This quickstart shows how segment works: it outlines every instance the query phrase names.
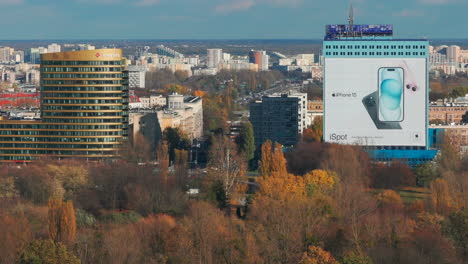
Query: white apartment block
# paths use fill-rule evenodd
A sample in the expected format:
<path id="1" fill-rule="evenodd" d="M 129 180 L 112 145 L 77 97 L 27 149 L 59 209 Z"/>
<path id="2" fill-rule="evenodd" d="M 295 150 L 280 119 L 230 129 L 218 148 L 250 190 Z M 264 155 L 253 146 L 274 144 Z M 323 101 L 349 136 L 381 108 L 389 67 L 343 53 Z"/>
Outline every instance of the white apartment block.
<path id="1" fill-rule="evenodd" d="M 141 66 L 128 66 L 127 71 L 128 69 L 129 84 L 129 88 L 133 89 L 136 88 L 145 88 L 146 68 Z"/>

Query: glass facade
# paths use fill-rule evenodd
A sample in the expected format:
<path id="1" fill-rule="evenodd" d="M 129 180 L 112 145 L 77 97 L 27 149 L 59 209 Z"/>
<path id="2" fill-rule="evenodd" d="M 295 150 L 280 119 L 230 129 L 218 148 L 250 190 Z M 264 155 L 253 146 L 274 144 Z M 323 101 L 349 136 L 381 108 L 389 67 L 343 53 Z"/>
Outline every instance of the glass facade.
<path id="1" fill-rule="evenodd" d="M 120 49 L 102 49 L 102 50 L 78 51 L 44 54 L 41 57 L 41 121 L 0 121 L 0 161 L 27 161 L 46 156 L 61 158 L 70 157 L 80 157 L 90 159 L 98 159 L 115 157 L 123 140 L 128 138 L 128 77 L 124 69 L 124 65 Z"/>

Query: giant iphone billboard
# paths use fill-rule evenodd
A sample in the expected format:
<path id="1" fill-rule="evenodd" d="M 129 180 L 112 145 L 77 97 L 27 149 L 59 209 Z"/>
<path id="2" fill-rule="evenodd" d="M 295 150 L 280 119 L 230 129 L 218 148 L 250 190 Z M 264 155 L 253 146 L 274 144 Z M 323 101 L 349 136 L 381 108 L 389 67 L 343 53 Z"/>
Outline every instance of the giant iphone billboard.
<path id="1" fill-rule="evenodd" d="M 426 66 L 426 60 L 421 58 L 328 58 L 325 61 L 325 77 L 324 102 L 325 106 L 324 129 L 324 138 L 326 142 L 345 144 L 355 144 L 371 146 L 426 146 L 427 83 Z"/>

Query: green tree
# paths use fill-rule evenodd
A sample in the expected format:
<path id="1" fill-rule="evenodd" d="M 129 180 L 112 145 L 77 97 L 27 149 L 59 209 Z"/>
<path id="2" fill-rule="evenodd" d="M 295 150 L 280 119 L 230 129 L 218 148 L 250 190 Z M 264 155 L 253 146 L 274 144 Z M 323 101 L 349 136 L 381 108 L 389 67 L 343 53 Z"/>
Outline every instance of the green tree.
<path id="1" fill-rule="evenodd" d="M 56 242 L 52 240 L 34 240 L 25 247 L 21 253 L 19 258 L 16 264 L 79 264 L 80 260 L 66 249 L 66 247 L 60 243 Z"/>
<path id="2" fill-rule="evenodd" d="M 254 157 L 255 150 L 254 133 L 252 124 L 249 122 L 243 122 L 242 127 L 240 135 L 236 138 L 236 142 L 239 146 L 239 150 L 244 153 L 247 161 L 251 161 Z"/>
<path id="3" fill-rule="evenodd" d="M 468 261 L 468 209 L 465 209 L 451 214 L 448 218 L 444 223 L 443 228 L 444 233 L 453 240 L 464 261 Z"/>
<path id="4" fill-rule="evenodd" d="M 344 255 L 341 263 L 344 264 L 371 264 L 373 263 L 371 258 L 361 253 L 355 252 L 349 252 Z"/>
<path id="5" fill-rule="evenodd" d="M 190 142 L 187 136 L 178 128 L 173 128 L 169 127 L 164 130 L 163 135 L 164 140 L 166 140 L 169 146 L 169 157 L 170 161 L 174 162 L 175 160 L 175 149 L 184 150 L 188 150 L 190 145 Z"/>

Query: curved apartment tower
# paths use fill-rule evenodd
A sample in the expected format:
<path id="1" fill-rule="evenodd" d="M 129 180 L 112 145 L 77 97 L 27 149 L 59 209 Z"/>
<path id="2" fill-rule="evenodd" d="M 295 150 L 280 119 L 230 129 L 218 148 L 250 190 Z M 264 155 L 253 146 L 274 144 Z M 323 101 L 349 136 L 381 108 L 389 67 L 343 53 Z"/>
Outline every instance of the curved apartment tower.
<path id="1" fill-rule="evenodd" d="M 128 82 L 120 49 L 103 49 L 99 50 L 74 51 L 45 54 L 41 55 L 41 121 L 0 121 L 0 161 L 28 161 L 42 156 L 62 158 L 71 157 L 77 157 L 91 159 L 111 158 L 116 156 L 122 141 L 126 139 L 128 134 Z"/>

